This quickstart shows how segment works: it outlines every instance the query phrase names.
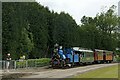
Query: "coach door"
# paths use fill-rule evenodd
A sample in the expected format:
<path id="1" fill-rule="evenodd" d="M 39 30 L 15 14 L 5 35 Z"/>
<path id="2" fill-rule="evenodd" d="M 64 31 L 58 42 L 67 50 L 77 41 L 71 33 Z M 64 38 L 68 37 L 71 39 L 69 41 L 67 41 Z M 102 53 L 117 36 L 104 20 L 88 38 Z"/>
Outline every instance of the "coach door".
<path id="1" fill-rule="evenodd" d="M 106 58 L 106 54 L 107 53 L 103 52 L 103 59 L 105 62 Z"/>

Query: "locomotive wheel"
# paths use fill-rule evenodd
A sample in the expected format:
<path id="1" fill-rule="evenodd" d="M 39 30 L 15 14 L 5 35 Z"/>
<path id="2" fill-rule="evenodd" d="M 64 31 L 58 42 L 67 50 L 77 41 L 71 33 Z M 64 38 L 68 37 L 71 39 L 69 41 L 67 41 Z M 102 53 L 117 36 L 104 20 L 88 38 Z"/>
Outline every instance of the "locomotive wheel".
<path id="1" fill-rule="evenodd" d="M 65 61 L 63 59 L 61 62 L 61 68 L 65 68 Z"/>
<path id="2" fill-rule="evenodd" d="M 70 64 L 65 65 L 69 68 L 71 68 L 73 66 Z"/>
<path id="3" fill-rule="evenodd" d="M 55 68 L 59 68 L 60 67 L 60 63 L 59 59 L 56 59 L 51 62 L 51 63 L 53 70 Z"/>

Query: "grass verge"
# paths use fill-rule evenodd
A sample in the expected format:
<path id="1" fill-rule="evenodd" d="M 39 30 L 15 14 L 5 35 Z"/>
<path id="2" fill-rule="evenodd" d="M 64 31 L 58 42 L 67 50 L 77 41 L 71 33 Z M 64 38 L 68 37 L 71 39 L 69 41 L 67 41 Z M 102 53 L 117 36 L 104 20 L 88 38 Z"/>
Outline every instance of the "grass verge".
<path id="1" fill-rule="evenodd" d="M 92 71 L 86 72 L 82 74 L 80 74 L 76 76 L 73 77 L 76 78 L 118 78 L 118 65 L 114 65 L 116 66 L 111 66 L 97 69 Z"/>

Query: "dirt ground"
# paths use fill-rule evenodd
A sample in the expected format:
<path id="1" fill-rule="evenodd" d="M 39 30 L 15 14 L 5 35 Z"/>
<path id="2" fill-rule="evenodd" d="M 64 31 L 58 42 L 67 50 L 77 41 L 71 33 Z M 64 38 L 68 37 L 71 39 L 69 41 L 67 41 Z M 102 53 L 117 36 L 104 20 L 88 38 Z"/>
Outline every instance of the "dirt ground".
<path id="1" fill-rule="evenodd" d="M 77 67 L 73 68 L 65 69 L 54 69 L 46 67 L 40 68 L 34 68 L 30 69 L 32 68 L 28 69 L 14 70 L 7 72 L 3 72 L 2 75 L 2 77 L 3 75 L 2 80 L 13 80 L 13 79 L 15 80 L 19 78 L 20 79 L 26 79 L 24 80 L 28 79 L 32 79 L 32 80 L 36 78 L 37 78 L 36 80 L 41 78 L 43 80 L 42 78 L 70 78 L 74 75 L 77 75 L 83 73 L 87 71 L 94 70 L 100 68 L 114 65 L 118 65 L 117 63 L 114 63 L 110 64 L 102 64 L 90 65 Z"/>

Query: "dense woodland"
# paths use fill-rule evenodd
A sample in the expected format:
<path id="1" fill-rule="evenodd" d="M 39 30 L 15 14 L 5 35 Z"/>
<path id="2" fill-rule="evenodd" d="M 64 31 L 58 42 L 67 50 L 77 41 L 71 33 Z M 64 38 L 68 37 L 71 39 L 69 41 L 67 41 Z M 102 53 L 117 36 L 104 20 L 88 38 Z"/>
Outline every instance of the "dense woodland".
<path id="1" fill-rule="evenodd" d="M 51 57 L 53 48 L 54 48 L 54 44 L 57 43 L 62 46 L 65 47 L 70 47 L 77 46 L 90 49 L 102 49 L 114 51 L 116 50 L 116 47 L 120 48 L 120 18 L 116 15 L 115 11 L 116 7 L 114 6 L 110 7 L 108 11 L 102 11 L 102 12 L 97 14 L 97 12 L 95 17 L 89 17 L 85 16 L 84 15 L 82 19 L 80 19 L 82 24 L 81 25 L 77 25 L 74 19 L 68 13 L 62 12 L 59 14 L 53 11 L 50 11 L 48 7 L 44 7 L 38 3 L 37 2 L 21 3 L 11 3 L 7 2 L 9 3 L 3 3 L 2 10 L 2 47 L 3 59 L 5 59 L 7 53 L 11 54 L 12 59 L 19 59 L 21 55 L 26 55 L 27 59 L 29 58 L 33 58 Z"/>

